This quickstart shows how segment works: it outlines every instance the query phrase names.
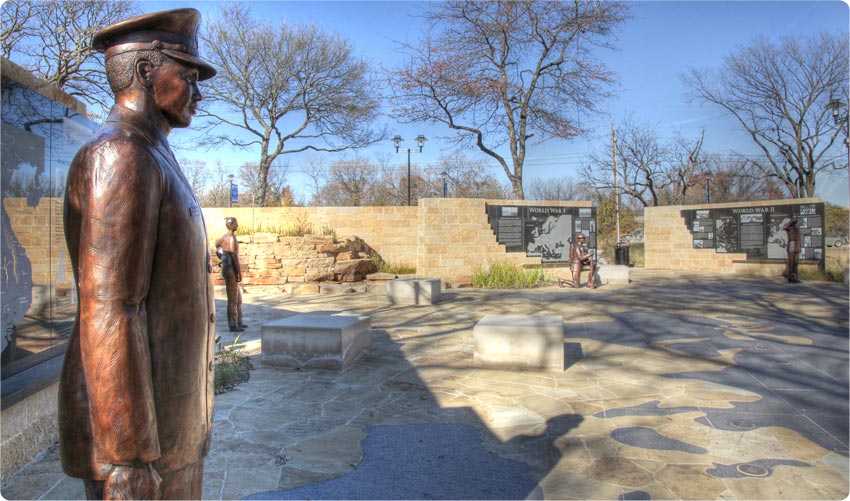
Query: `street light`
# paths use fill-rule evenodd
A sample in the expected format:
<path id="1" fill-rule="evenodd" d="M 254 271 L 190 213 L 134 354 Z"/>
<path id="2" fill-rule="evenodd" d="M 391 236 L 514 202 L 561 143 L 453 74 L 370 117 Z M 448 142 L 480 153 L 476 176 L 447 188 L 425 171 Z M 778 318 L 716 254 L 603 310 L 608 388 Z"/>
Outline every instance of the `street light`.
<path id="1" fill-rule="evenodd" d="M 706 171 L 704 174 L 705 180 L 705 186 L 706 204 L 710 204 L 710 182 L 712 177 L 712 173 L 710 171 Z"/>
<path id="2" fill-rule="evenodd" d="M 834 123 L 841 128 L 845 136 L 844 144 L 848 151 L 848 169 L 850 169 L 850 136 L 850 126 L 848 123 L 848 113 L 846 112 L 842 114 L 841 109 L 848 105 L 839 99 L 835 98 L 831 98 L 826 108 L 832 112 Z M 850 170 L 848 170 L 848 192 L 850 192 Z"/>
<path id="3" fill-rule="evenodd" d="M 408 205 L 409 207 L 411 204 L 411 149 L 407 147 L 407 171 Z M 426 140 L 425 136 L 421 134 L 415 138 L 418 144 L 419 152 L 421 153 Z M 402 136 L 396 135 L 393 140 L 397 154 L 403 140 Z"/>
<path id="4" fill-rule="evenodd" d="M 844 144 L 850 148 L 850 143 L 848 139 L 849 132 L 848 129 L 848 113 L 841 114 L 841 108 L 848 106 L 839 99 L 833 97 L 826 106 L 827 110 L 831 110 L 835 125 L 841 126 L 845 136 Z"/>
<path id="5" fill-rule="evenodd" d="M 441 176 L 443 181 L 443 198 L 447 198 L 448 184 L 448 174 L 445 170 L 441 172 Z"/>

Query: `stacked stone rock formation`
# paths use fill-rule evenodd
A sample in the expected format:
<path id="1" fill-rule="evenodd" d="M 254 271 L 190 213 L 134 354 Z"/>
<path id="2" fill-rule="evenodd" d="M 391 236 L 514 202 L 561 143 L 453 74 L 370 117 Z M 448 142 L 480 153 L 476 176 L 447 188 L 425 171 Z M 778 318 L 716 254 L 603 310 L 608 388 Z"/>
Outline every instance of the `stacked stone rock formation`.
<path id="1" fill-rule="evenodd" d="M 281 286 L 285 292 L 318 292 L 318 282 L 356 282 L 365 280 L 367 274 L 375 272 L 374 251 L 359 237 L 351 236 L 338 240 L 331 236 L 310 235 L 302 237 L 289 237 L 266 233 L 238 236 L 240 255 L 243 273 L 243 285 Z M 215 281 L 216 285 L 222 285 L 223 281 L 217 277 Z"/>

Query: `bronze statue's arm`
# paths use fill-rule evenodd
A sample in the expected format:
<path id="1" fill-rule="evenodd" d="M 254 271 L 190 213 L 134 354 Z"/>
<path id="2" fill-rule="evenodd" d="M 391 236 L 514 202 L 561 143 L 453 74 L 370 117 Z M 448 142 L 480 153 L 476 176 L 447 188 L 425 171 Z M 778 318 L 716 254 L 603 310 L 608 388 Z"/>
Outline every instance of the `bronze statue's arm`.
<path id="1" fill-rule="evenodd" d="M 232 236 L 233 242 L 233 247 L 234 249 L 233 256 L 234 269 L 238 283 L 242 281 L 242 276 L 241 265 L 240 261 L 239 256 L 238 242 L 235 235 Z"/>
<path id="2" fill-rule="evenodd" d="M 574 244 L 571 250 L 571 258 L 580 261 L 585 261 L 593 256 L 594 251 L 590 250 L 586 251 L 582 245 Z"/>
<path id="3" fill-rule="evenodd" d="M 160 458 L 151 369 L 146 305 L 157 233 L 158 213 L 162 189 L 162 176 L 145 149 L 134 143 L 126 142 L 101 147 L 90 156 L 89 177 L 82 202 L 85 208 L 79 240 L 79 274 L 80 328 L 82 360 L 89 395 L 95 455 L 101 463 L 139 467 Z"/>
<path id="4" fill-rule="evenodd" d="M 785 231 L 787 231 L 790 229 L 794 226 L 794 224 L 798 222 L 796 215 L 792 214 L 787 221 L 783 224 L 783 228 L 781 228 Z"/>

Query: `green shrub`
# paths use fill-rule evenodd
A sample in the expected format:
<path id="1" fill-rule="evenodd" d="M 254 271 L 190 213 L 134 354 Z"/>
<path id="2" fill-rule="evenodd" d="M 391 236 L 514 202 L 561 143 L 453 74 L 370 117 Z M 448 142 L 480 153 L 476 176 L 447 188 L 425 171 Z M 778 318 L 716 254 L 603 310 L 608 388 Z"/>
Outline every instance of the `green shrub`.
<path id="1" fill-rule="evenodd" d="M 214 379 L 214 391 L 216 395 L 226 392 L 231 390 L 241 383 L 249 380 L 250 376 L 250 372 L 253 368 L 249 357 L 243 354 L 241 349 L 236 347 L 239 337 L 237 337 L 233 344 L 218 352 L 215 357 L 216 363 Z"/>
<path id="2" fill-rule="evenodd" d="M 482 268 L 477 269 L 473 275 L 473 286 L 477 288 L 526 288 L 537 287 L 549 283 L 550 281 L 541 269 L 528 269 L 509 263 L 497 263 L 492 265 L 486 271 Z"/>
<path id="3" fill-rule="evenodd" d="M 372 258 L 372 260 L 375 264 L 377 271 L 381 273 L 385 273 L 397 275 L 410 274 L 416 274 L 416 268 L 414 265 L 402 264 L 392 264 L 383 260 L 379 255 L 375 254 Z"/>
<path id="4" fill-rule="evenodd" d="M 630 264 L 636 267 L 641 267 L 641 268 L 645 266 L 644 247 L 644 243 L 636 243 L 629 246 L 629 260 Z"/>
<path id="5" fill-rule="evenodd" d="M 300 237 L 319 234 L 325 236 L 336 235 L 334 230 L 326 225 L 322 225 L 318 232 L 310 222 L 309 217 L 305 214 L 299 214 L 286 224 L 274 224 L 270 222 L 261 220 L 254 226 L 246 224 L 241 224 L 237 230 L 236 235 L 240 236 L 245 235 L 251 235 L 257 233 L 268 233 L 286 237 Z"/>

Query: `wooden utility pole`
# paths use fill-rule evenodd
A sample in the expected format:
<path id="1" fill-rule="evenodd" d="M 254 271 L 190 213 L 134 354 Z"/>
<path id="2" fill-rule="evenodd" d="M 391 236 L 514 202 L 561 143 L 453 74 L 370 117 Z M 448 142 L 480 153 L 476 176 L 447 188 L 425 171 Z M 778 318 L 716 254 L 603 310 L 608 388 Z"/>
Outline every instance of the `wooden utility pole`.
<path id="1" fill-rule="evenodd" d="M 612 147 L 613 173 L 614 177 L 614 188 L 616 231 L 617 238 L 616 243 L 618 246 L 620 242 L 620 199 L 618 185 L 617 153 L 615 130 L 613 121 L 611 125 Z"/>

